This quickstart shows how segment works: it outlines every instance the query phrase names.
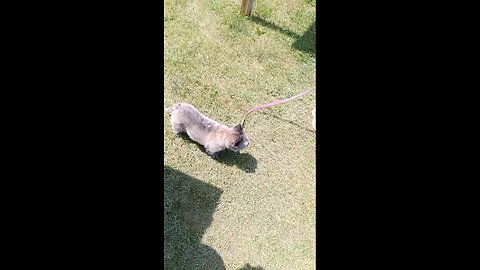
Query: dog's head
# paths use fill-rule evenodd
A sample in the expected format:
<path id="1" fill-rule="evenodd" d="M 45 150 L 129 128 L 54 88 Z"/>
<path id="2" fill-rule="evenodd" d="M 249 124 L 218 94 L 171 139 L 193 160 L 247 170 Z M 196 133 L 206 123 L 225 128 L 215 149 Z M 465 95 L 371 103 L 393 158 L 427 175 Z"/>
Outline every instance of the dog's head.
<path id="1" fill-rule="evenodd" d="M 230 131 L 231 131 L 228 136 L 228 143 L 227 148 L 230 150 L 237 152 L 247 147 L 249 143 L 247 135 L 244 133 L 241 124 L 239 124 L 230 129 Z"/>

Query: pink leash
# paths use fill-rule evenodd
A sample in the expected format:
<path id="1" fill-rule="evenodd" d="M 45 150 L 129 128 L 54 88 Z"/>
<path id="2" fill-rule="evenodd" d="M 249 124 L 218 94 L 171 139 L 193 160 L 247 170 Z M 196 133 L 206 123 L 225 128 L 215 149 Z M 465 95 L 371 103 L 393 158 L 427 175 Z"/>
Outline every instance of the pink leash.
<path id="1" fill-rule="evenodd" d="M 241 125 L 243 128 L 245 120 L 248 115 L 258 110 L 264 109 L 265 108 L 270 107 L 274 105 L 285 103 L 292 100 L 300 97 L 307 94 L 309 92 L 315 88 L 315 86 L 313 86 L 313 87 L 304 92 L 287 99 L 274 101 L 270 103 L 255 107 L 249 110 L 245 115 L 242 120 Z"/>

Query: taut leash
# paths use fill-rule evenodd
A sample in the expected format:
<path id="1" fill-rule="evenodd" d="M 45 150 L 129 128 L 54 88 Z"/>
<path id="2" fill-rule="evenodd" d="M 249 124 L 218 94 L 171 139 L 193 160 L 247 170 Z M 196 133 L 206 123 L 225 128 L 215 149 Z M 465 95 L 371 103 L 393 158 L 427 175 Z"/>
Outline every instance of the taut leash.
<path id="1" fill-rule="evenodd" d="M 274 101 L 270 103 L 255 107 L 249 110 L 245 115 L 242 120 L 241 125 L 243 128 L 245 120 L 248 115 L 258 110 L 264 109 L 265 108 L 270 107 L 274 105 L 285 103 L 292 100 L 296 99 L 306 94 L 315 88 L 315 86 L 313 86 L 305 91 L 305 92 L 299 94 L 291 97 L 287 99 Z"/>

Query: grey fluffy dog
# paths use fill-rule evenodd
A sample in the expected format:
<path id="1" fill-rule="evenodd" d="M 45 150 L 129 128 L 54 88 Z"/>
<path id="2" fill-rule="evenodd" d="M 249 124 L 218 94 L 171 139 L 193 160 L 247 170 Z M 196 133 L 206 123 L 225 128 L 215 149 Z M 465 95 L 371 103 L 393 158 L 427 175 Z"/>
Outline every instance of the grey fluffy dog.
<path id="1" fill-rule="evenodd" d="M 177 135 L 185 131 L 191 139 L 204 146 L 208 155 L 214 158 L 217 158 L 220 151 L 227 149 L 237 152 L 247 147 L 249 143 L 247 135 L 243 131 L 242 126 L 239 124 L 231 128 L 228 127 L 205 116 L 192 105 L 185 103 L 176 103 L 165 110 L 167 112 L 171 114 L 171 123 L 173 132 Z"/>

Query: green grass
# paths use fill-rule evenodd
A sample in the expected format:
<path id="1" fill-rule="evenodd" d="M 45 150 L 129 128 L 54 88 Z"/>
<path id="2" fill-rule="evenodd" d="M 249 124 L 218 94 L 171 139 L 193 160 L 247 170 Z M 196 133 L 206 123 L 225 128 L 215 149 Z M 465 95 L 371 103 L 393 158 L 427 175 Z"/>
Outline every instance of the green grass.
<path id="1" fill-rule="evenodd" d="M 165 114 L 164 132 L 165 136 L 164 213 L 164 257 L 166 269 L 315 269 L 315 135 L 311 126 L 311 111 L 315 103 L 315 92 L 299 99 L 254 113 L 247 118 L 245 128 L 250 140 L 250 146 L 240 154 L 229 152 L 222 153 L 219 161 L 211 160 L 198 145 L 184 137 L 174 137 L 169 122 L 169 116 Z M 255 1 L 251 18 L 240 15 L 240 0 L 165 0 L 164 19 L 164 99 L 166 107 L 175 102 L 186 102 L 192 104 L 209 117 L 230 126 L 240 123 L 245 112 L 255 106 L 294 95 L 315 84 L 315 1 L 300 0 L 284 1 Z"/>

